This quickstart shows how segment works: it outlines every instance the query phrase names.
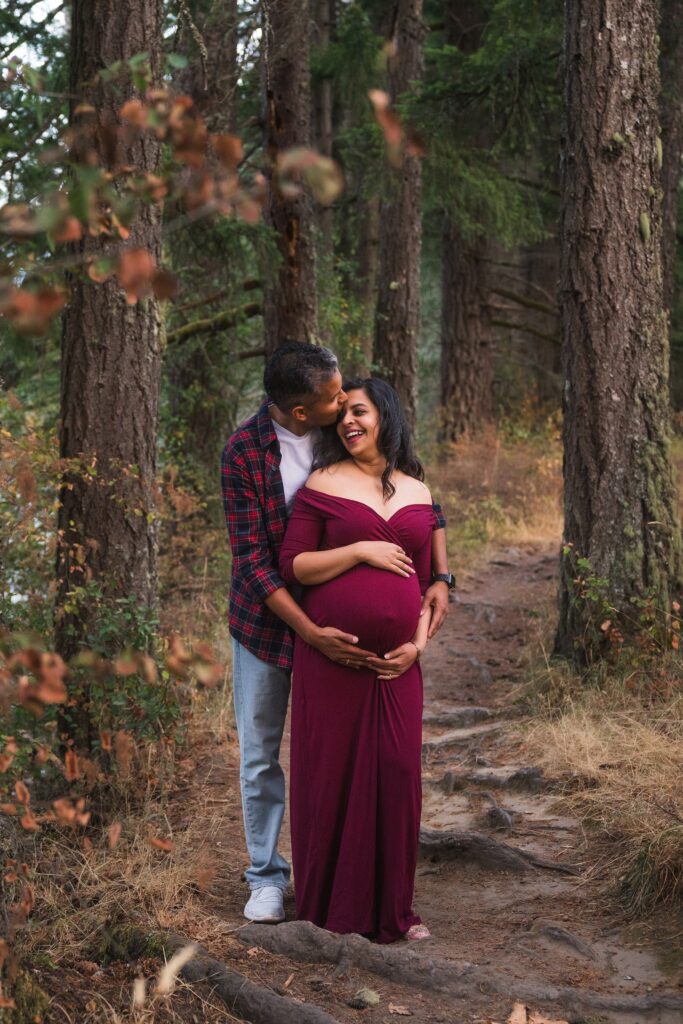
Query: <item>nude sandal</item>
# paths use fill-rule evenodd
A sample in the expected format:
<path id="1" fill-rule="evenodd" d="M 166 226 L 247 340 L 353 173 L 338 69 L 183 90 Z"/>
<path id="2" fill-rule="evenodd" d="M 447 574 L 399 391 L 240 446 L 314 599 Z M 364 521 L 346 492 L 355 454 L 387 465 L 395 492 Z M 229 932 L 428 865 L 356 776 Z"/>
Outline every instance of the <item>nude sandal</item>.
<path id="1" fill-rule="evenodd" d="M 405 939 L 411 941 L 417 941 L 430 938 L 431 934 L 426 925 L 419 923 L 421 924 L 416 924 L 410 927 L 404 936 Z"/>

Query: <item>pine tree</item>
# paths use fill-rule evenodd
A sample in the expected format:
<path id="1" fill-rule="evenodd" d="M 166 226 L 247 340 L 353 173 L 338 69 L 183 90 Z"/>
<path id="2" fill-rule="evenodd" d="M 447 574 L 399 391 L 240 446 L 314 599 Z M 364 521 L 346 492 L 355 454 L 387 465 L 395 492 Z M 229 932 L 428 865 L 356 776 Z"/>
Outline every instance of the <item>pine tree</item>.
<path id="1" fill-rule="evenodd" d="M 614 0 L 607 22 L 602 5 L 588 0 L 572 0 L 566 7 L 564 123 L 562 146 L 561 274 L 564 392 L 565 522 L 557 651 L 582 658 L 599 644 L 601 617 L 623 630 L 638 618 L 638 602 L 649 601 L 665 616 L 680 579 L 680 538 L 669 444 L 668 359 L 667 321 L 662 296 L 659 89 L 656 0 Z"/>
<path id="2" fill-rule="evenodd" d="M 419 156 L 406 154 L 401 167 L 392 175 L 388 187 L 388 196 L 381 204 L 378 291 L 375 326 L 374 359 L 381 373 L 397 389 L 410 422 L 415 423 L 417 355 L 420 320 L 420 285 L 422 174 Z M 423 74 L 423 43 L 422 0 L 398 0 L 393 9 L 392 53 L 388 63 L 390 95 L 394 103 L 416 86 Z"/>
<path id="3" fill-rule="evenodd" d="M 70 301 L 64 315 L 62 344 L 60 446 L 62 458 L 78 462 L 78 469 L 67 474 L 61 494 L 59 516 L 57 645 L 66 657 L 74 653 L 92 628 L 100 596 L 106 604 L 123 597 L 153 611 L 157 593 L 157 566 L 155 500 L 156 451 L 161 362 L 160 311 L 153 297 L 131 306 L 115 279 L 97 285 L 80 271 L 70 277 Z M 75 0 L 72 10 L 70 70 L 71 122 L 78 129 L 94 107 L 92 130 L 81 135 L 74 157 L 84 169 L 95 165 L 110 170 L 127 164 L 154 173 L 161 157 L 161 146 L 148 137 L 131 142 L 116 132 L 117 112 L 123 101 L 137 91 L 132 81 L 116 84 L 97 75 L 108 66 L 146 53 L 152 81 L 158 81 L 161 73 L 162 0 Z M 158 261 L 161 244 L 160 210 L 152 205 L 141 206 L 132 224 L 128 246 L 147 249 Z M 96 259 L 105 245 L 101 237 L 86 236 L 73 247 L 83 258 Z"/>
<path id="4" fill-rule="evenodd" d="M 279 188 L 278 158 L 285 150 L 309 145 L 311 113 L 309 20 L 308 0 L 263 0 L 263 50 L 265 152 L 269 190 L 264 220 L 275 231 L 280 263 L 272 280 L 266 283 L 264 291 L 264 320 L 266 352 L 270 353 L 280 345 L 292 341 L 315 341 L 317 322 L 312 202 L 305 188 L 293 196 Z"/>

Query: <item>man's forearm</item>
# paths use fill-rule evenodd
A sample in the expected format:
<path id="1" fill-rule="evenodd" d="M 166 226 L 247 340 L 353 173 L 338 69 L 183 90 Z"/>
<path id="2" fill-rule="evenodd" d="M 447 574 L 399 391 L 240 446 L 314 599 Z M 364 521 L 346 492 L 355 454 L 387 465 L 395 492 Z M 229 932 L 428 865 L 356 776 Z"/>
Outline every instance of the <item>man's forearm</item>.
<path id="1" fill-rule="evenodd" d="M 272 592 L 264 602 L 268 608 L 308 643 L 315 629 L 315 625 L 293 598 L 286 588 L 282 587 Z"/>
<path id="2" fill-rule="evenodd" d="M 446 574 L 449 570 L 446 543 L 446 530 L 442 528 L 433 531 L 432 536 L 431 563 L 431 568 L 432 574 Z"/>

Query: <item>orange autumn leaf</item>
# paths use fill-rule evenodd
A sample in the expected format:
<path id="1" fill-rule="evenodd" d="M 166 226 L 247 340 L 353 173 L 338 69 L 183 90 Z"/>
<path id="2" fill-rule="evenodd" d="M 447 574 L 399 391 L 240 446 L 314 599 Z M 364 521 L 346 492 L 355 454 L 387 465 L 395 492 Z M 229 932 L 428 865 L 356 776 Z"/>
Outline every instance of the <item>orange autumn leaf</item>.
<path id="1" fill-rule="evenodd" d="M 120 676 L 125 677 L 135 674 L 137 672 L 138 668 L 136 661 L 131 655 L 122 655 L 113 662 L 113 665 L 115 673 Z"/>
<path id="2" fill-rule="evenodd" d="M 138 98 L 133 98 L 124 103 L 119 110 L 119 117 L 123 120 L 128 121 L 128 123 L 137 127 L 143 127 L 147 125 L 149 110 Z"/>
<path id="3" fill-rule="evenodd" d="M 0 812 L 10 815 L 16 815 L 18 812 L 16 805 L 11 803 L 2 803 L 0 806 Z"/>
<path id="4" fill-rule="evenodd" d="M 145 249 L 138 248 L 124 251 L 121 256 L 117 266 L 116 275 L 120 285 L 125 292 L 128 304 L 132 305 L 150 293 L 152 278 L 156 270 L 156 263 L 151 253 Z"/>
<path id="5" fill-rule="evenodd" d="M 28 831 L 37 831 L 40 829 L 40 825 L 31 811 L 28 808 L 20 821 L 21 826 Z"/>
<path id="6" fill-rule="evenodd" d="M 11 288 L 7 294 L 0 300 L 0 314 L 5 315 L 18 332 L 29 335 L 42 335 L 46 333 L 54 317 L 59 313 L 66 303 L 65 293 L 61 289 L 44 286 L 35 290 Z"/>
<path id="7" fill-rule="evenodd" d="M 4 753 L 0 754 L 0 773 L 6 772 L 11 765 L 13 760 L 13 755 Z"/>
<path id="8" fill-rule="evenodd" d="M 100 740 L 101 746 L 103 751 L 110 752 L 112 749 L 112 740 L 111 733 L 103 729 L 100 733 Z"/>
<path id="9" fill-rule="evenodd" d="M 241 140 L 237 137 L 229 134 L 211 135 L 210 139 L 213 147 L 222 165 L 229 170 L 234 170 L 242 160 L 243 154 L 243 149 Z"/>
<path id="10" fill-rule="evenodd" d="M 152 278 L 152 290 L 156 298 L 164 300 L 175 297 L 178 291 L 178 279 L 170 272 L 163 269 L 158 269 L 154 274 Z"/>
<path id="11" fill-rule="evenodd" d="M 65 778 L 69 781 L 75 781 L 80 778 L 81 773 L 78 756 L 73 750 L 68 750 L 65 755 Z"/>
<path id="12" fill-rule="evenodd" d="M 152 684 L 158 680 L 158 671 L 156 663 L 153 658 L 145 654 L 139 654 L 137 659 L 140 671 L 145 682 L 149 684 Z"/>
<path id="13" fill-rule="evenodd" d="M 43 652 L 40 657 L 40 663 L 36 673 L 39 681 L 30 689 L 31 695 L 43 703 L 50 704 L 63 703 L 67 698 L 67 691 L 63 680 L 67 672 L 67 666 L 61 657 L 55 653 L 49 652 Z"/>
<path id="14" fill-rule="evenodd" d="M 60 242 L 77 241 L 83 236 L 83 228 L 79 220 L 74 215 L 68 215 L 63 222 L 53 233 L 53 237 L 56 242 Z"/>
<path id="15" fill-rule="evenodd" d="M 135 745 L 131 736 L 123 730 L 119 730 L 115 735 L 114 740 L 114 755 L 117 763 L 123 775 L 127 775 L 130 769 L 135 749 Z"/>
<path id="16" fill-rule="evenodd" d="M 172 841 L 168 839 L 163 839 L 158 837 L 150 836 L 147 840 L 151 846 L 164 852 L 172 852 L 174 845 Z"/>
<path id="17" fill-rule="evenodd" d="M 109 848 L 112 849 L 116 846 L 120 838 L 122 830 L 122 823 L 117 821 L 110 825 L 107 832 L 107 839 Z"/>
<path id="18" fill-rule="evenodd" d="M 390 109 L 390 97 L 384 90 L 373 89 L 367 94 L 373 106 L 375 117 L 383 133 L 385 140 L 390 147 L 396 148 L 400 146 L 404 136 L 403 129 L 398 115 Z"/>
<path id="19" fill-rule="evenodd" d="M 58 820 L 62 823 L 67 824 L 71 824 L 74 820 L 76 816 L 76 811 L 71 801 L 67 798 L 60 798 L 53 801 L 53 806 L 56 812 Z"/>
<path id="20" fill-rule="evenodd" d="M 17 780 L 15 784 L 15 793 L 19 803 L 26 806 L 30 803 L 30 793 L 23 781 Z"/>

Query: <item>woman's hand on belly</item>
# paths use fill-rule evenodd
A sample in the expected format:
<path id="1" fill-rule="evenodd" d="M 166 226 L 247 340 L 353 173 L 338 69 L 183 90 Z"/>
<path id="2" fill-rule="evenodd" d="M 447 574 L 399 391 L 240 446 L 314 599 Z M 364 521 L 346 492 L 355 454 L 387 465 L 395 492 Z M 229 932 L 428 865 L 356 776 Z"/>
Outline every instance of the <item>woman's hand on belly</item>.
<path id="1" fill-rule="evenodd" d="M 412 559 L 408 556 L 403 548 L 394 543 L 382 541 L 362 541 L 355 545 L 358 552 L 359 561 L 376 568 L 393 572 L 401 576 L 408 577 L 415 574 Z"/>
<path id="2" fill-rule="evenodd" d="M 418 648 L 412 640 L 389 652 L 382 658 L 372 663 L 378 672 L 378 680 L 393 680 L 405 673 L 415 662 L 418 656 Z"/>

